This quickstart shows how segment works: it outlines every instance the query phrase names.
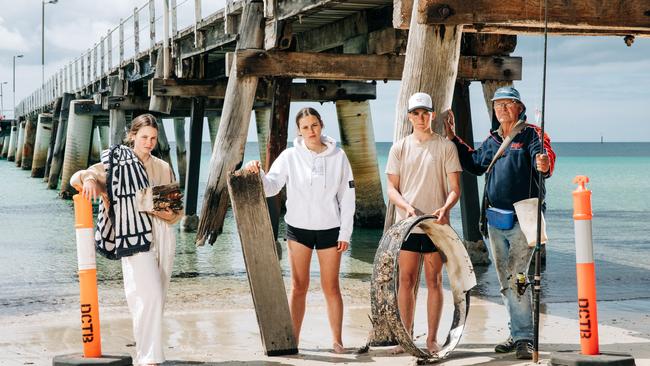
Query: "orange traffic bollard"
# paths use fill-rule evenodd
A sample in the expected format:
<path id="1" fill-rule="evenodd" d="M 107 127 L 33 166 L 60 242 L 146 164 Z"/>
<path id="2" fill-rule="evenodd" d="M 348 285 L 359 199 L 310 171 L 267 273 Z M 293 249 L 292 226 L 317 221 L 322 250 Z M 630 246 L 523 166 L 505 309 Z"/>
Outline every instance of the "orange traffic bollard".
<path id="1" fill-rule="evenodd" d="M 73 196 L 74 205 L 77 253 L 79 273 L 80 290 L 81 324 L 83 348 L 83 353 L 85 358 L 98 358 L 102 357 L 101 346 L 99 313 L 95 253 L 95 248 L 92 205 L 91 201 L 78 194 Z"/>
<path id="2" fill-rule="evenodd" d="M 596 295 L 596 284 L 592 237 L 592 224 L 591 191 L 584 186 L 590 179 L 586 176 L 575 176 L 573 183 L 580 185 L 573 192 L 576 256 L 578 303 L 578 308 L 581 350 L 583 355 L 599 355 L 598 329 Z"/>

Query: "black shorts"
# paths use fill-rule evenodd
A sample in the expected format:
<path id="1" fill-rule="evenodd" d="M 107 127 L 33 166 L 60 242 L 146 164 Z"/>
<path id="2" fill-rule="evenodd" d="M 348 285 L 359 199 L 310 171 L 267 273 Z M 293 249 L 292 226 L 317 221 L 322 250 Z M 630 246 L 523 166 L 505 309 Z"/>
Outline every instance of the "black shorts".
<path id="1" fill-rule="evenodd" d="M 338 237 L 340 229 L 339 227 L 323 230 L 312 230 L 297 228 L 287 224 L 286 237 L 289 240 L 295 241 L 311 249 L 325 249 L 338 246 Z"/>
<path id="2" fill-rule="evenodd" d="M 421 253 L 431 253 L 439 251 L 427 234 L 421 233 L 410 233 L 406 240 L 403 243 L 401 247 L 402 250 Z"/>

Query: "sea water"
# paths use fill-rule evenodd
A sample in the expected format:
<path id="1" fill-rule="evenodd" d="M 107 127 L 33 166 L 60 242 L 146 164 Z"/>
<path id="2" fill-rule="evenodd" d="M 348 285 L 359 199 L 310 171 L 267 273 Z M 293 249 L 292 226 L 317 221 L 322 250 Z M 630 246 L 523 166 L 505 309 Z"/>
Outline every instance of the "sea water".
<path id="1" fill-rule="evenodd" d="M 575 302 L 575 257 L 571 191 L 576 188 L 572 178 L 578 174 L 590 176 L 594 216 L 593 229 L 599 300 L 649 299 L 648 284 L 650 280 L 650 241 L 646 232 L 650 218 L 650 143 L 555 143 L 554 147 L 558 156 L 554 174 L 547 182 L 547 209 L 548 237 L 547 262 L 542 281 L 542 294 L 544 303 Z M 72 202 L 59 199 L 56 191 L 48 190 L 42 180 L 30 178 L 30 172 L 16 168 L 14 163 L 0 160 L 0 315 L 50 310 L 78 295 L 75 235 Z M 234 220 L 230 211 L 226 217 L 223 233 L 214 244 L 197 248 L 194 243 L 195 234 L 179 233 L 173 276 L 173 287 L 212 277 L 246 277 L 245 266 Z M 350 249 L 343 256 L 340 276 L 369 282 L 376 248 L 382 234 L 380 230 L 355 228 Z M 492 266 L 475 267 L 479 286 L 472 292 L 476 295 L 499 301 L 499 287 Z M 121 286 L 121 269 L 119 261 L 110 261 L 97 257 L 99 286 Z M 208 177 L 211 152 L 210 143 L 203 143 L 199 190 L 199 214 Z M 385 198 L 385 166 L 390 143 L 377 143 L 378 162 Z M 259 157 L 257 143 L 247 143 L 244 162 Z M 451 225 L 462 234 L 459 208 L 451 212 Z M 281 265 L 286 277 L 289 273 L 285 241 L 281 239 L 282 252 Z M 318 277 L 318 266 L 315 258 L 311 274 Z M 176 167 L 175 147 L 172 142 L 172 161 Z M 284 224 L 280 228 L 280 238 L 284 235 Z M 479 177 L 479 190 L 484 186 Z"/>

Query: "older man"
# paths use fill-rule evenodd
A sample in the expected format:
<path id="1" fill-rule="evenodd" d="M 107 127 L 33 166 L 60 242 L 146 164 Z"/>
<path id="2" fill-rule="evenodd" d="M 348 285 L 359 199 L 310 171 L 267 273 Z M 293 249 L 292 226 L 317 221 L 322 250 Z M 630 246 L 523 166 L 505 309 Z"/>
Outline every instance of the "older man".
<path id="1" fill-rule="evenodd" d="M 501 289 L 502 298 L 508 312 L 510 336 L 505 342 L 496 345 L 495 353 L 507 353 L 516 350 L 516 358 L 521 359 L 532 359 L 533 322 L 532 317 L 532 298 L 529 290 L 523 295 L 519 295 L 515 281 L 517 272 L 527 273 L 534 249 L 529 246 L 514 213 L 513 203 L 545 193 L 538 185 L 537 172 L 541 172 L 546 179 L 553 173 L 555 158 L 548 136 L 541 136 L 541 130 L 536 126 L 526 123 L 526 109 L 517 90 L 512 87 L 503 87 L 496 91 L 493 98 L 493 120 L 499 121 L 499 128 L 492 131 L 477 150 L 471 148 L 455 135 L 455 124 L 451 113 L 445 124 L 448 138 L 455 143 L 463 169 L 475 175 L 481 175 L 485 173 L 504 140 L 512 133 L 512 141 L 496 161 L 487 175 L 486 192 L 490 207 L 497 208 L 499 213 L 514 216 L 514 224 L 504 226 L 496 222 L 488 222 L 488 232 L 490 247 Z"/>

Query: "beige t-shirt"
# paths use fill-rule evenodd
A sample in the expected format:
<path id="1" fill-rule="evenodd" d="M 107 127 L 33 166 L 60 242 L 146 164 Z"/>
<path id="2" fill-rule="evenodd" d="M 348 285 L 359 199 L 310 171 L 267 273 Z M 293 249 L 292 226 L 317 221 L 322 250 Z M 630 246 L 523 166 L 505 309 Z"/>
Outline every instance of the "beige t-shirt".
<path id="1" fill-rule="evenodd" d="M 386 170 L 386 174 L 398 175 L 400 179 L 399 190 L 404 199 L 417 209 L 427 214 L 431 213 L 445 204 L 448 194 L 447 174 L 462 171 L 456 148 L 454 143 L 437 134 L 433 134 L 431 139 L 421 143 L 412 134 L 394 143 L 390 150 Z M 395 223 L 406 218 L 406 211 L 396 207 Z M 421 230 L 414 230 L 414 232 L 421 232 Z"/>

